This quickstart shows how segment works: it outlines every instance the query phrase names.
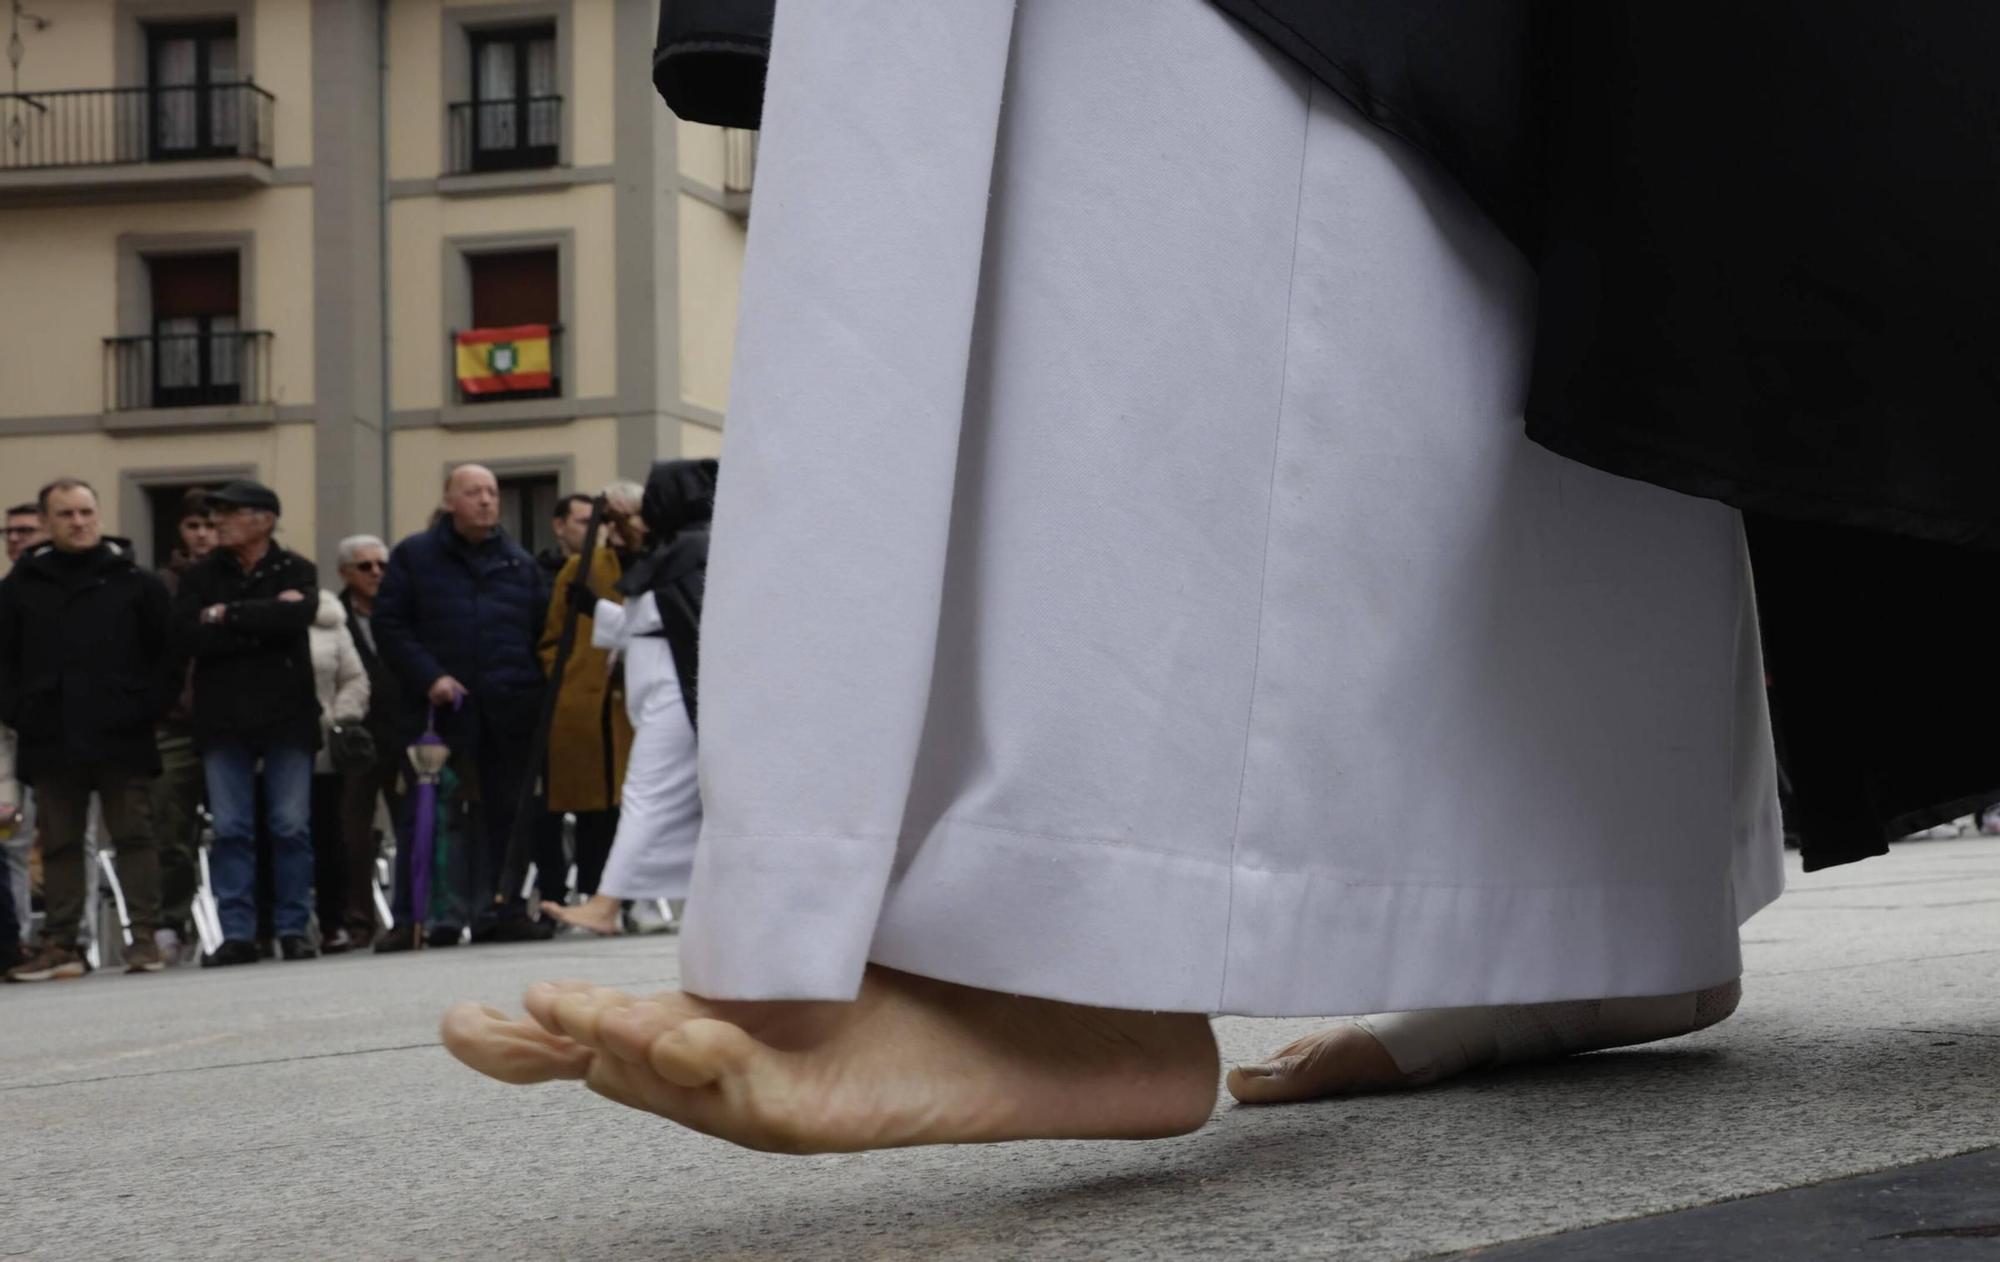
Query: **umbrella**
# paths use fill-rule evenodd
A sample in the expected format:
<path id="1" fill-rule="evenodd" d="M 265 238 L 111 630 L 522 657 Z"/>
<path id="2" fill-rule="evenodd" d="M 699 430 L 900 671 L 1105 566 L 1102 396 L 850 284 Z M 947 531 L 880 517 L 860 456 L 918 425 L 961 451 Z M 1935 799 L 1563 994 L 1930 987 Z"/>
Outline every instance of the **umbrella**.
<path id="1" fill-rule="evenodd" d="M 422 947 L 428 918 L 436 820 L 437 787 L 451 752 L 436 730 L 436 706 L 431 706 L 426 729 L 414 743 L 407 747 L 406 754 L 416 775 L 410 868 L 413 947 Z"/>

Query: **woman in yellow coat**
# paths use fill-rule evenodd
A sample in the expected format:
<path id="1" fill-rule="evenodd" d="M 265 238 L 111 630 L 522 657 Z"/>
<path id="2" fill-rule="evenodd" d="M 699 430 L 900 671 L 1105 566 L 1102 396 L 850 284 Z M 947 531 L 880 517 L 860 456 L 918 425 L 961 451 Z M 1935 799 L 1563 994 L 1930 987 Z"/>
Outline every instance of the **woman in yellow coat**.
<path id="1" fill-rule="evenodd" d="M 576 892 L 587 895 L 594 892 L 616 830 L 618 801 L 633 736 L 624 701 L 622 679 L 614 673 L 611 653 L 591 645 L 592 621 L 588 607 L 582 614 L 551 722 L 545 784 L 547 809 L 552 815 L 575 814 Z M 602 598 L 622 602 L 615 588 L 622 573 L 621 552 L 628 546 L 617 523 L 637 514 L 641 490 L 636 484 L 616 483 L 606 489 L 608 530 L 592 557 L 589 585 Z M 581 557 L 571 557 L 556 576 L 539 650 L 544 672 L 552 671 L 557 644 L 568 609 L 568 588 L 578 575 Z M 545 874 L 540 882 L 544 894 L 559 903 L 564 890 L 563 873 Z"/>

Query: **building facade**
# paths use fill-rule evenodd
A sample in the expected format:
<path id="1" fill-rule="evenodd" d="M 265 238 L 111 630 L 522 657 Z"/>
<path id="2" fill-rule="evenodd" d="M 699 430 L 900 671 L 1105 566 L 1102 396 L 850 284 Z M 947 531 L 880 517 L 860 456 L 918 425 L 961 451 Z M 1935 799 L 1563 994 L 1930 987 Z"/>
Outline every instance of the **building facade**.
<path id="1" fill-rule="evenodd" d="M 719 453 L 756 137 L 675 121 L 649 84 L 655 0 L 8 0 L 14 37 L 0 112 L 0 488 L 9 504 L 63 473 L 98 485 L 111 531 L 133 538 L 143 559 L 163 558 L 181 491 L 244 475 L 270 483 L 284 499 L 286 542 L 329 565 L 339 538 L 361 532 L 400 536 L 425 524 L 447 466 L 476 459 L 499 473 L 508 527 L 535 545 L 557 495 L 643 474 L 655 458 Z"/>

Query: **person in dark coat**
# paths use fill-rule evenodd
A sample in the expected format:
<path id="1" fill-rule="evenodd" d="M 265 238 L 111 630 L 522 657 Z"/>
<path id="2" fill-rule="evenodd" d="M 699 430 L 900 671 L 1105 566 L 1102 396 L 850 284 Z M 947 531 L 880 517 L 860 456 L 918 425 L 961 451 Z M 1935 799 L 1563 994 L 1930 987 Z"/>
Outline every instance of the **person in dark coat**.
<path id="1" fill-rule="evenodd" d="M 152 790 L 152 807 L 160 859 L 162 890 L 161 937 L 163 950 L 177 954 L 181 939 L 188 933 L 192 900 L 198 887 L 198 814 L 205 792 L 205 772 L 192 738 L 192 684 L 181 689 L 170 712 L 157 725 L 156 737 L 163 769 Z M 183 495 L 177 528 L 179 542 L 165 567 L 157 571 L 171 598 L 188 570 L 211 554 L 217 544 L 212 510 L 206 490 L 195 488 Z"/>
<path id="2" fill-rule="evenodd" d="M 378 537 L 358 534 L 340 542 L 337 563 L 343 583 L 339 598 L 347 614 L 347 625 L 369 678 L 369 707 L 363 722 L 375 745 L 376 759 L 372 768 L 347 774 L 340 829 L 344 840 L 344 911 L 339 918 L 351 947 L 367 947 L 377 936 L 373 888 L 377 843 L 374 825 L 377 796 L 388 802 L 391 820 L 399 817 L 402 804 L 402 745 L 408 733 L 402 686 L 381 655 L 373 630 L 374 606 L 388 565 L 388 548 Z M 327 902 L 327 891 L 321 891 L 323 907 Z M 322 913 L 323 930 L 328 917 Z"/>
<path id="3" fill-rule="evenodd" d="M 226 941 L 203 961 L 205 967 L 252 963 L 258 959 L 257 848 L 258 786 L 262 780 L 265 823 L 272 841 L 273 929 L 288 961 L 316 956 L 309 934 L 313 872 L 310 795 L 314 756 L 320 745 L 320 715 L 307 637 L 318 608 L 317 572 L 311 561 L 276 544 L 272 537 L 281 510 L 277 494 L 255 481 L 236 481 L 214 493 L 219 547 L 184 575 L 173 608 L 178 654 L 193 661 L 193 734 L 203 762 L 216 836 L 211 852 L 211 878 Z"/>
<path id="4" fill-rule="evenodd" d="M 412 720 L 404 743 L 421 732 L 421 717 L 430 709 L 478 808 L 465 891 L 475 943 L 546 939 L 550 927 L 528 919 L 519 891 L 499 888 L 521 784 L 532 772 L 528 762 L 545 684 L 536 646 L 548 603 L 545 581 L 532 556 L 511 539 L 500 525 L 498 479 L 481 465 L 463 465 L 453 470 L 445 482 L 442 519 L 429 529 L 402 540 L 392 552 L 371 623 L 379 650 L 401 684 Z M 398 847 L 397 922 L 408 923 L 407 847 Z M 428 936 L 434 943 L 456 942 L 463 924 L 433 923 Z"/>
<path id="5" fill-rule="evenodd" d="M 86 890 L 85 834 L 91 795 L 100 800 L 135 938 L 125 957 L 128 972 L 157 971 L 165 964 L 153 937 L 159 918 L 159 870 L 150 810 L 150 782 L 160 771 L 153 727 L 175 692 L 168 666 L 168 596 L 159 579 L 136 565 L 128 542 L 102 537 L 95 491 L 81 480 L 64 478 L 45 486 L 39 498 L 50 540 L 25 556 L 0 587 L 0 720 L 18 734 L 18 776 L 36 789 L 49 911 L 43 942 L 34 956 L 8 971 L 11 981 L 36 981 L 81 976 L 88 968 L 76 949 Z"/>

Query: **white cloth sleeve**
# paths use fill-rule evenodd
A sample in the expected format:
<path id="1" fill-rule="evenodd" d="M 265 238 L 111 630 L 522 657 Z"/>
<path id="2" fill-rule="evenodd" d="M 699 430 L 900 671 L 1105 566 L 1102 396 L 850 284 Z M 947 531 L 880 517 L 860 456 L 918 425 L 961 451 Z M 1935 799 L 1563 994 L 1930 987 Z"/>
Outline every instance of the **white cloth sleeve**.
<path id="1" fill-rule="evenodd" d="M 599 649 L 616 651 L 628 648 L 635 637 L 660 631 L 662 624 L 656 600 L 648 591 L 623 604 L 603 599 L 597 601 L 591 613 L 592 631 L 592 646 Z"/>
<path id="2" fill-rule="evenodd" d="M 1000 106 L 1014 20 L 1014 0 L 911 5 L 901 0 L 817 0 L 778 6 L 763 114 L 757 209 L 749 231 L 731 398 L 729 465 L 718 492 L 703 630 L 701 752 L 705 818 L 682 943 L 683 980 L 689 991 L 724 998 L 850 999 L 857 993 L 891 872 L 928 701 Z M 843 563 L 857 542 L 839 523 L 861 524 L 878 559 L 863 568 Z M 825 751 L 860 746 L 870 750 L 865 776 Z M 772 615 L 812 607 L 810 620 Z"/>

